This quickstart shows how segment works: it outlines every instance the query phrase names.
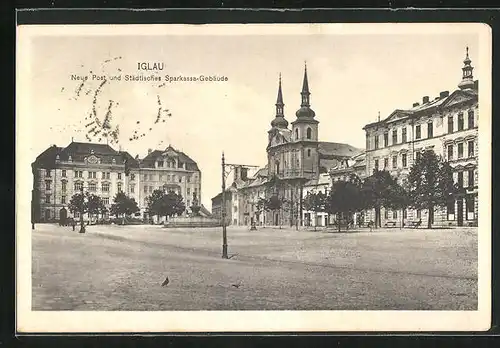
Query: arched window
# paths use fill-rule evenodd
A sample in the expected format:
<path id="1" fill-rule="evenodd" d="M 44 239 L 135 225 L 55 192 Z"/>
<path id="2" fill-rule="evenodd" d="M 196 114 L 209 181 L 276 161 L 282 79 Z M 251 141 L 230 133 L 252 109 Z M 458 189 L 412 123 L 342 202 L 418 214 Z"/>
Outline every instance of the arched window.
<path id="1" fill-rule="evenodd" d="M 295 129 L 295 139 L 298 140 L 299 136 L 298 129 Z"/>
<path id="2" fill-rule="evenodd" d="M 312 135 L 312 131 L 310 127 L 308 127 L 307 130 L 307 139 L 311 139 Z"/>

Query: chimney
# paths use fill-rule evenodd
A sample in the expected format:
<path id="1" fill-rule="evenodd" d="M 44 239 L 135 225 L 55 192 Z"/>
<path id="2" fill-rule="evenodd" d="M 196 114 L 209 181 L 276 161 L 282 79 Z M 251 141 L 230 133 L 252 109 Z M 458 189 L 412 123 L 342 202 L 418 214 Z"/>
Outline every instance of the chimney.
<path id="1" fill-rule="evenodd" d="M 152 150 L 150 147 L 148 150 L 148 156 L 152 151 Z"/>
<path id="2" fill-rule="evenodd" d="M 440 91 L 440 95 L 439 98 L 444 98 L 449 96 L 449 91 L 442 91 L 441 93 Z"/>
<path id="3" fill-rule="evenodd" d="M 234 168 L 234 181 L 236 182 L 240 177 L 240 175 L 241 167 L 237 166 L 235 167 Z"/>
<path id="4" fill-rule="evenodd" d="M 424 96 L 422 100 L 423 105 L 424 104 L 429 102 L 429 96 Z"/>
<path id="5" fill-rule="evenodd" d="M 414 102 L 416 103 L 413 103 L 413 107 L 416 107 L 420 105 L 418 102 Z"/>
<path id="6" fill-rule="evenodd" d="M 245 181 L 248 179 L 248 168 L 241 168 L 241 179 Z"/>

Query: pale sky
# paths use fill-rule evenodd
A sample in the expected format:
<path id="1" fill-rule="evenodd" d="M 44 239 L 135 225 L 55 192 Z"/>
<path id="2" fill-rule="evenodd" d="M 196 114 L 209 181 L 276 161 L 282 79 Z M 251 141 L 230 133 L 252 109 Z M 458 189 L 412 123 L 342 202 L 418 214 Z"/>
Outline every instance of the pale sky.
<path id="1" fill-rule="evenodd" d="M 227 76 L 228 82 L 174 82 L 161 87 L 157 82 L 129 82 L 112 80 L 103 86 L 97 102 L 97 116 L 103 119 L 110 99 L 117 103 L 112 110 L 112 124 L 120 124 L 120 142 L 123 150 L 144 158 L 148 148 L 164 149 L 169 144 L 183 151 L 197 162 L 202 172 L 202 203 L 210 210 L 211 200 L 221 189 L 220 157 L 223 150 L 228 162 L 264 166 L 266 162 L 267 131 L 274 116 L 279 72 L 281 71 L 286 120 L 292 122 L 299 107 L 304 64 L 307 60 L 311 103 L 319 122 L 319 137 L 321 141 L 342 142 L 361 148 L 365 147 L 364 124 L 376 121 L 379 111 L 382 119 L 398 108 L 409 108 L 427 94 L 432 99 L 445 90 L 454 91 L 461 79 L 465 47 L 468 46 L 476 79 L 482 67 L 478 65 L 478 37 L 476 33 L 446 34 L 401 34 L 395 30 L 393 35 L 341 35 L 319 34 L 313 35 L 195 36 L 159 36 L 39 37 L 33 39 L 30 49 L 29 83 L 30 129 L 26 129 L 32 160 L 51 144 L 66 147 L 73 137 L 75 141 L 85 141 L 85 118 L 92 109 L 93 92 L 101 81 L 90 81 L 85 84 L 78 100 L 74 99 L 79 82 L 70 80 L 71 74 L 89 75 L 89 71 L 107 74 L 137 74 L 137 62 L 161 62 L 165 67 L 158 75 L 212 75 Z M 172 116 L 153 126 L 158 109 L 158 96 Z M 139 120 L 146 136 L 137 141 L 128 141 Z"/>

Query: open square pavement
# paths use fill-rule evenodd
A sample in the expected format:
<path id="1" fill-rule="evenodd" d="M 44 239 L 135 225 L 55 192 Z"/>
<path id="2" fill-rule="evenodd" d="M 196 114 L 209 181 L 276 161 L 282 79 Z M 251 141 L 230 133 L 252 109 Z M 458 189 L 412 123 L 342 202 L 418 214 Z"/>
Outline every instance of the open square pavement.
<path id="1" fill-rule="evenodd" d="M 256 232 L 245 228 L 228 227 L 229 261 L 221 258 L 221 228 L 197 229 L 168 229 L 157 226 L 89 226 L 85 234 L 74 233 L 70 227 L 62 227 L 50 224 L 38 224 L 32 235 L 32 310 L 146 310 L 150 311 L 183 310 L 477 310 L 477 229 L 469 228 L 458 229 L 414 230 L 388 229 L 342 233 L 324 230 L 312 231 L 297 231 L 293 229 L 259 228 Z M 160 286 L 168 275 L 170 282 L 167 287 Z"/>

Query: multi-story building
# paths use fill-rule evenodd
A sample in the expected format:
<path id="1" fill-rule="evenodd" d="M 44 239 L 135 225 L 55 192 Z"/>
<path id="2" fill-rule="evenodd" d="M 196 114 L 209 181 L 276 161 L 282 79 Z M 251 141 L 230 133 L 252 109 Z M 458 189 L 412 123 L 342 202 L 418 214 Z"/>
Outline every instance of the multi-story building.
<path id="1" fill-rule="evenodd" d="M 458 89 L 451 93 L 444 91 L 433 99 L 424 96 L 421 103 L 417 102 L 407 109 L 398 109 L 391 113 L 387 118 L 365 126 L 366 136 L 366 175 L 370 175 L 375 168 L 387 170 L 398 179 L 400 183 L 404 182 L 413 163 L 422 151 L 430 149 L 434 151 L 443 159 L 449 162 L 454 170 L 454 181 L 466 189 L 466 195 L 457 197 L 444 208 L 437 207 L 431 214 L 424 210 L 405 210 L 402 218 L 407 221 L 422 220 L 423 225 L 430 219 L 436 225 L 470 225 L 477 224 L 478 146 L 478 81 L 473 80 L 473 69 L 467 50 L 461 81 L 458 85 Z M 388 221 L 401 221 L 397 211 L 382 210 L 382 224 Z M 374 221 L 373 211 L 368 211 L 367 216 Z"/>
<path id="2" fill-rule="evenodd" d="M 226 226 L 229 225 L 234 224 L 233 217 L 233 211 L 234 201 L 238 199 L 236 199 L 235 191 L 234 187 L 231 187 L 225 190 L 225 222 Z M 222 222 L 222 217 L 223 201 L 222 192 L 217 195 L 211 199 L 212 203 L 212 207 L 211 211 L 213 218 L 218 219 Z"/>
<path id="3" fill-rule="evenodd" d="M 145 199 L 154 189 L 162 188 L 166 190 L 173 190 L 185 197 L 186 207 L 190 206 L 189 194 L 196 193 L 201 199 L 201 173 L 194 161 L 182 152 L 176 150 L 169 146 L 165 151 L 153 150 L 142 160 L 132 157 L 127 151 L 117 151 L 108 145 L 89 143 L 72 142 L 64 148 L 53 145 L 40 154 L 32 164 L 33 184 L 32 209 L 34 222 L 58 220 L 61 209 L 67 208 L 70 200 L 73 195 L 83 190 L 101 197 L 105 205 L 109 208 L 113 202 L 114 196 L 119 192 L 124 192 L 137 202 L 140 210 L 136 215 L 147 217 L 147 207 Z"/>

